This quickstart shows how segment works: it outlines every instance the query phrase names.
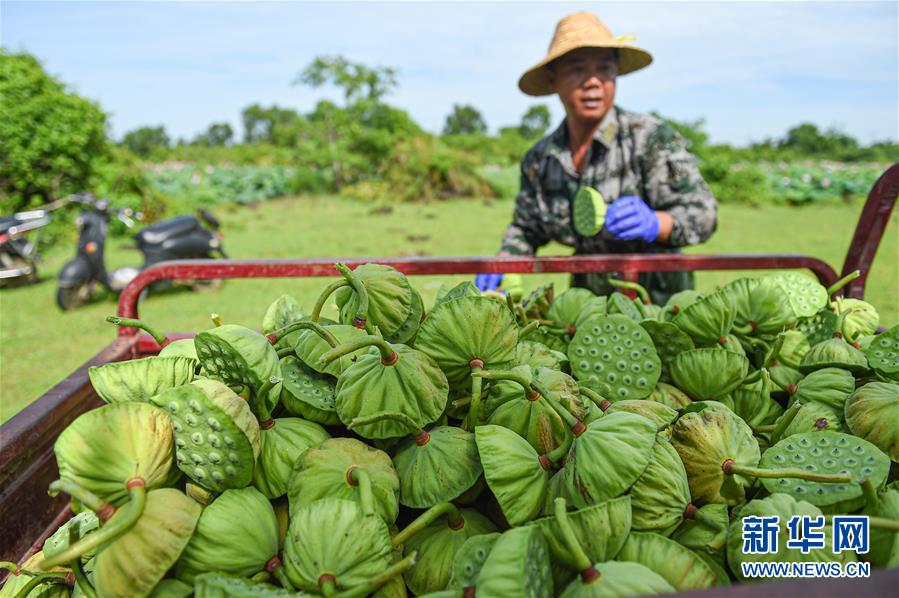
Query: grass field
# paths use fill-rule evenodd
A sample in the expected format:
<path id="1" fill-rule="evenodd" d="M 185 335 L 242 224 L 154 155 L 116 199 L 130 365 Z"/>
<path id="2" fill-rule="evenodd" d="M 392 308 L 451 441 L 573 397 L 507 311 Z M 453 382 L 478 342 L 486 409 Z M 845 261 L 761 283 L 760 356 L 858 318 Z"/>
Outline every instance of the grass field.
<path id="1" fill-rule="evenodd" d="M 221 213 L 226 247 L 233 258 L 244 258 L 479 255 L 495 253 L 511 214 L 512 202 L 447 201 L 436 204 L 404 204 L 378 210 L 371 205 L 331 198 L 305 197 L 272 201 L 254 208 L 242 207 Z M 103 318 L 116 311 L 115 297 L 108 296 L 73 312 L 61 313 L 54 304 L 56 273 L 73 251 L 73 243 L 45 256 L 40 284 L 0 292 L 0 421 L 5 421 L 114 339 L 115 330 Z M 822 258 L 839 270 L 861 208 L 859 204 L 799 208 L 781 207 L 755 208 L 725 205 L 720 208 L 718 231 L 708 244 L 690 249 L 693 253 L 747 253 L 770 252 L 802 253 Z M 325 280 L 233 280 L 211 293 L 171 293 L 150 297 L 141 310 L 141 316 L 166 331 L 191 331 L 210 327 L 209 312 L 218 312 L 224 320 L 258 328 L 267 305 L 282 293 L 292 294 L 309 310 Z M 880 310 L 882 324 L 890 326 L 899 320 L 899 241 L 899 217 L 894 213 L 870 276 L 866 298 Z M 141 256 L 124 239 L 114 239 L 107 247 L 107 264 L 109 268 L 138 263 Z M 733 279 L 739 272 L 699 273 L 697 286 L 708 289 Z M 454 278 L 415 278 L 427 306 L 432 302 L 440 283 Z M 526 276 L 526 290 L 551 279 L 561 289 L 568 285 L 566 275 Z M 566 247 L 550 245 L 540 255 L 570 254 Z"/>

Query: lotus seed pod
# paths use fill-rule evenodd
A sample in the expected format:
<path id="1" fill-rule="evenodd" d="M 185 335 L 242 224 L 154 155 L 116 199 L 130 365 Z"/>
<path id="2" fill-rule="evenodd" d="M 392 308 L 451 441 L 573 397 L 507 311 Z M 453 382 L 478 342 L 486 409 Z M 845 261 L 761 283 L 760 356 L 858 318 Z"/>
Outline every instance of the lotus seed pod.
<path id="1" fill-rule="evenodd" d="M 283 294 L 270 304 L 263 317 L 262 324 L 262 332 L 267 335 L 275 332 L 297 321 L 304 319 L 305 317 L 299 304 L 291 295 Z M 279 339 L 275 345 L 276 349 L 292 347 L 297 337 L 297 332 L 293 332 Z"/>
<path id="2" fill-rule="evenodd" d="M 885 377 L 895 380 L 899 380 L 899 324 L 882 333 L 875 336 L 869 343 L 865 350 L 864 354 L 871 368 Z"/>
<path id="3" fill-rule="evenodd" d="M 679 354 L 671 364 L 671 372 L 675 385 L 696 401 L 702 401 L 722 398 L 741 385 L 748 372 L 750 362 L 745 357 L 733 352 L 707 348 L 685 351 Z"/>
<path id="4" fill-rule="evenodd" d="M 287 590 L 267 583 L 255 582 L 249 579 L 218 573 L 205 573 L 196 577 L 193 589 L 195 598 L 230 598 L 239 596 L 249 598 L 280 598 L 285 597 L 302 598 L 313 595 L 303 592 L 299 593 Z"/>
<path id="5" fill-rule="evenodd" d="M 671 321 L 674 317 L 693 303 L 701 299 L 704 295 L 697 291 L 689 288 L 688 290 L 680 291 L 671 295 L 663 307 L 663 317 L 665 321 Z"/>
<path id="6" fill-rule="evenodd" d="M 353 269 L 350 276 L 363 286 L 367 295 L 366 328 L 376 327 L 388 342 L 401 344 L 409 342 L 416 334 L 423 310 L 423 306 L 420 296 L 411 286 L 406 276 L 392 267 L 380 264 L 368 263 Z M 335 298 L 340 311 L 340 321 L 344 324 L 352 324 L 354 319 L 363 307 L 362 299 L 354 286 L 347 286 L 338 290 Z"/>
<path id="7" fill-rule="evenodd" d="M 644 320 L 640 324 L 650 336 L 661 362 L 660 381 L 665 382 L 671 382 L 672 380 L 669 369 L 671 363 L 677 355 L 684 351 L 695 349 L 694 341 L 684 332 L 671 322 Z"/>
<path id="8" fill-rule="evenodd" d="M 309 329 L 298 330 L 293 346 L 296 356 L 308 367 L 319 373 L 337 377 L 354 362 L 357 357 L 366 353 L 368 348 L 363 348 L 343 356 L 327 364 L 321 363 L 320 358 L 334 347 L 366 336 L 364 331 L 349 325 L 337 324 L 322 319 L 317 322 L 324 330 L 325 334 L 330 335 L 333 345 L 319 335 L 315 330 Z"/>
<path id="9" fill-rule="evenodd" d="M 676 542 L 656 533 L 632 532 L 615 559 L 619 561 L 634 562 L 643 565 L 657 573 L 679 592 L 712 587 L 717 585 L 717 577 L 712 569 L 697 555 L 689 549 Z"/>
<path id="10" fill-rule="evenodd" d="M 814 401 L 802 404 L 798 411 L 784 430 L 781 438 L 786 438 L 798 433 L 828 431 L 838 432 L 842 431 L 840 413 L 827 404 Z M 785 415 L 780 417 L 776 423 L 777 425 Z"/>
<path id="11" fill-rule="evenodd" d="M 173 424 L 164 412 L 152 405 L 138 402 L 126 402 L 105 405 L 82 414 L 60 434 L 54 446 L 60 477 L 73 482 L 106 502 L 119 506 L 128 500 L 127 482 L 135 478 L 142 479 L 148 489 L 161 488 L 167 481 L 172 462 Z"/>
<path id="12" fill-rule="evenodd" d="M 331 436 L 318 424 L 297 418 L 280 418 L 270 420 L 270 424 L 264 423 L 260 432 L 260 453 L 253 477 L 253 484 L 269 499 L 277 498 L 287 493 L 290 480 L 294 472 L 294 466 L 300 457 L 308 448 L 317 446 Z"/>
<path id="13" fill-rule="evenodd" d="M 607 206 L 601 194 L 595 188 L 583 186 L 579 189 L 574 197 L 572 205 L 572 220 L 575 230 L 581 235 L 587 237 L 593 237 L 603 228 Z"/>
<path id="14" fill-rule="evenodd" d="M 605 296 L 597 296 L 588 300 L 582 307 L 575 321 L 575 329 L 588 319 L 597 316 L 604 316 L 608 315 L 608 298 Z"/>
<path id="15" fill-rule="evenodd" d="M 766 370 L 762 370 L 766 379 L 736 388 L 726 397 L 719 401 L 730 409 L 748 425 L 754 429 L 760 426 L 772 425 L 783 412 L 781 405 L 771 398 L 770 394 L 774 386 Z"/>
<path id="16" fill-rule="evenodd" d="M 674 409 L 656 401 L 648 400 L 624 400 L 610 404 L 605 413 L 609 414 L 620 411 L 624 411 L 636 414 L 644 417 L 653 422 L 657 430 L 661 431 L 670 427 L 678 417 L 678 413 Z"/>
<path id="17" fill-rule="evenodd" d="M 263 570 L 270 559 L 278 554 L 278 524 L 273 507 L 263 494 L 253 487 L 227 490 L 204 509 L 194 534 L 177 563 L 175 570 L 176 578 L 192 584 L 197 575 L 207 572 L 219 572 L 245 576 L 251 576 Z"/>
<path id="18" fill-rule="evenodd" d="M 474 587 L 481 570 L 493 546 L 502 534 L 494 532 L 469 537 L 456 552 L 453 561 L 449 587 L 455 589 Z"/>
<path id="19" fill-rule="evenodd" d="M 856 349 L 841 338 L 835 337 L 821 342 L 811 347 L 801 360 L 799 370 L 806 375 L 816 370 L 827 368 L 839 368 L 848 370 L 854 374 L 864 373 L 868 368 L 868 363 L 865 354 Z"/>
<path id="20" fill-rule="evenodd" d="M 855 379 L 848 370 L 837 368 L 823 368 L 810 373 L 792 387 L 787 388 L 790 398 L 789 404 L 798 401 L 803 404 L 813 402 L 824 403 L 840 413 L 844 410 L 846 400 L 855 390 Z"/>
<path id="21" fill-rule="evenodd" d="M 783 343 L 777 355 L 777 359 L 782 363 L 792 368 L 798 368 L 802 358 L 810 349 L 811 346 L 805 334 L 799 330 L 793 329 L 782 332 L 779 336 L 783 338 Z"/>
<path id="22" fill-rule="evenodd" d="M 516 352 L 513 364 L 514 367 L 525 365 L 534 368 L 544 367 L 559 370 L 561 369 L 561 360 L 558 353 L 550 349 L 542 343 L 533 341 L 521 340 L 516 347 Z M 567 361 L 567 356 L 564 356 L 564 361 Z"/>
<path id="23" fill-rule="evenodd" d="M 876 567 L 890 568 L 899 566 L 899 533 L 885 529 L 881 529 L 877 526 L 870 526 L 870 551 L 866 554 L 861 556 L 862 560 L 868 561 Z M 877 507 L 867 505 L 864 511 L 865 515 L 896 521 L 899 521 L 899 483 L 894 482 L 878 493 Z"/>
<path id="24" fill-rule="evenodd" d="M 284 549 L 284 569 L 291 583 L 302 590 L 317 592 L 322 584 L 332 584 L 338 589 L 349 589 L 363 584 L 369 579 L 375 577 L 389 567 L 392 561 L 392 550 L 389 530 L 383 518 L 365 515 L 355 501 L 328 498 L 313 502 L 297 510 L 291 520 L 287 539 Z"/>
<path id="25" fill-rule="evenodd" d="M 590 584 L 578 579 L 572 581 L 559 598 L 612 598 L 628 596 L 637 596 L 658 595 L 672 593 L 676 591 L 664 578 L 649 568 L 638 563 L 612 561 L 593 565 L 598 575 Z"/>
<path id="26" fill-rule="evenodd" d="M 568 353 L 573 374 L 579 382 L 614 401 L 626 399 L 643 399 L 651 394 L 659 378 L 661 364 L 650 336 L 642 327 L 622 315 L 610 315 L 591 319 L 582 323 L 569 346 Z"/>
<path id="27" fill-rule="evenodd" d="M 575 287 L 567 289 L 557 297 L 555 297 L 548 311 L 548 319 L 553 321 L 555 327 L 568 330 L 569 334 L 573 334 L 579 315 L 586 304 L 591 300 L 596 297 L 593 292 L 587 289 Z"/>
<path id="28" fill-rule="evenodd" d="M 452 521 L 448 518 L 439 518 L 404 543 L 404 554 L 417 553 L 417 561 L 403 576 L 410 590 L 417 596 L 446 589 L 449 583 L 455 556 L 464 543 L 470 538 L 496 531 L 496 527 L 491 521 L 473 509 L 460 509 L 461 521 Z"/>
<path id="29" fill-rule="evenodd" d="M 899 462 L 899 385 L 880 382 L 871 382 L 861 387 L 850 396 L 845 405 L 845 416 L 847 424 L 852 433 L 872 443 L 889 456 L 892 461 Z"/>
<path id="30" fill-rule="evenodd" d="M 150 594 L 150 598 L 189 598 L 194 595 L 194 587 L 176 579 L 164 578 L 153 589 Z"/>
<path id="31" fill-rule="evenodd" d="M 437 426 L 417 438 L 411 437 L 402 442 L 393 459 L 400 483 L 399 502 L 407 507 L 423 509 L 456 499 L 472 487 L 483 472 L 474 435 L 460 428 L 448 426 Z"/>
<path id="32" fill-rule="evenodd" d="M 787 522 L 794 516 L 806 516 L 815 518 L 822 515 L 821 510 L 809 503 L 795 498 L 787 494 L 777 493 L 766 498 L 753 500 L 742 507 L 731 523 L 728 534 L 727 547 L 728 564 L 733 575 L 740 581 L 746 581 L 741 566 L 743 562 L 804 562 L 821 563 L 836 562 L 844 564 L 857 561 L 855 552 L 844 551 L 839 554 L 833 554 L 832 526 L 829 522 L 824 525 L 825 545 L 821 548 L 813 548 L 805 555 L 799 548 L 789 548 L 785 540 L 788 536 Z M 777 550 L 774 554 L 745 554 L 743 550 L 743 518 L 751 517 L 778 516 Z"/>
<path id="33" fill-rule="evenodd" d="M 727 537 L 727 530 L 729 525 L 728 506 L 723 503 L 711 503 L 698 508 L 699 516 L 687 517 L 670 538 L 699 554 L 706 553 L 716 558 L 720 563 L 724 565 L 724 553 Z M 714 525 L 710 525 L 713 521 Z"/>
<path id="34" fill-rule="evenodd" d="M 730 295 L 718 291 L 693 302 L 674 317 L 671 321 L 692 338 L 698 345 L 709 345 L 715 343 L 722 337 L 729 334 L 734 322 L 735 316 L 733 301 Z"/>
<path id="35" fill-rule="evenodd" d="M 623 316 L 636 323 L 642 321 L 643 317 L 642 313 L 632 300 L 622 293 L 617 292 L 613 292 L 608 297 L 607 311 L 608 315 L 618 315 Z"/>
<path id="36" fill-rule="evenodd" d="M 838 316 L 826 306 L 810 317 L 802 318 L 798 321 L 796 329 L 805 334 L 811 347 L 825 340 L 830 339 L 837 330 L 838 320 Z"/>
<path id="37" fill-rule="evenodd" d="M 632 528 L 638 531 L 653 531 L 665 536 L 670 535 L 683 520 L 685 510 L 690 502 L 690 490 L 687 474 L 677 452 L 663 435 L 657 435 L 657 440 L 653 446 L 649 464 L 630 490 L 632 510 Z M 634 560 L 625 557 L 623 560 Z"/>
<path id="38" fill-rule="evenodd" d="M 168 390 L 154 397 L 152 402 L 170 415 L 175 434 L 175 455 L 179 469 L 204 488 L 218 492 L 231 488 L 241 488 L 251 483 L 256 461 L 260 453 L 259 424 L 245 401 L 222 383 L 214 380 L 200 379 L 190 384 Z"/>
<path id="39" fill-rule="evenodd" d="M 828 300 L 827 290 L 820 283 L 805 275 L 793 272 L 783 272 L 770 277 L 785 291 L 790 305 L 795 315 L 800 318 L 808 318 L 814 316 L 818 311 L 827 306 Z"/>
<path id="40" fill-rule="evenodd" d="M 370 483 L 371 500 L 375 513 L 388 523 L 394 523 L 398 514 L 398 499 L 400 483 L 392 462 L 387 454 L 352 438 L 331 438 L 304 452 L 296 464 L 296 472 L 289 485 L 288 494 L 291 514 L 295 516 L 300 510 L 319 500 L 330 498 L 349 500 L 362 504 L 367 500 L 365 493 L 369 492 L 366 485 L 361 483 L 351 475 L 357 469 L 366 474 Z"/>
<path id="41" fill-rule="evenodd" d="M 476 297 L 481 296 L 480 292 L 474 284 L 469 280 L 461 282 L 450 288 L 447 284 L 442 284 L 438 289 L 435 301 L 434 307 L 442 303 L 461 297 Z"/>
<path id="42" fill-rule="evenodd" d="M 772 335 L 795 326 L 798 318 L 791 306 L 789 297 L 783 287 L 770 277 L 754 278 L 745 277 L 733 281 L 722 289 L 723 293 L 730 294 L 736 310 L 735 327 L 749 329 L 749 335 Z"/>
<path id="43" fill-rule="evenodd" d="M 44 541 L 41 552 L 49 558 L 91 533 L 100 528 L 100 520 L 93 511 L 87 510 L 79 513 L 65 523 L 52 535 Z M 87 560 L 95 556 L 95 549 L 81 555 L 82 560 Z"/>
<path id="44" fill-rule="evenodd" d="M 285 356 L 280 362 L 281 373 L 283 378 L 281 396 L 281 403 L 288 413 L 310 420 L 323 425 L 337 425 L 340 421 L 336 413 L 335 394 L 336 381 L 330 376 L 326 374 L 320 374 L 308 366 L 295 356 Z"/>
<path id="45" fill-rule="evenodd" d="M 732 476 L 737 488 L 721 490 L 726 478 L 722 466 L 727 459 L 754 466 L 760 461 L 760 451 L 751 429 L 728 408 L 715 401 L 694 402 L 675 424 L 672 430 L 672 443 L 679 455 L 687 473 L 692 498 L 695 503 L 725 503 L 733 505 L 744 501 L 743 490 L 750 483 L 750 479 L 739 475 Z"/>
<path id="46" fill-rule="evenodd" d="M 533 290 L 526 299 L 522 302 L 522 306 L 525 310 L 526 314 L 529 319 L 548 319 L 548 312 L 550 307 L 554 300 L 554 287 L 553 282 L 540 286 Z"/>
<path id="47" fill-rule="evenodd" d="M 185 357 L 195 360 L 196 364 L 200 363 L 196 351 L 196 347 L 193 338 L 174 340 L 161 349 L 157 357 Z"/>
<path id="48" fill-rule="evenodd" d="M 43 551 L 38 551 L 30 557 L 16 570 L 10 571 L 0 590 L 0 598 L 17 598 L 24 589 L 35 577 L 28 572 L 35 572 L 39 565 L 44 559 Z M 40 584 L 22 598 L 69 598 L 70 593 L 68 584 Z M 64 575 L 70 571 L 67 567 L 54 567 L 49 573 L 59 573 Z"/>
<path id="49" fill-rule="evenodd" d="M 108 403 L 131 401 L 149 402 L 151 397 L 165 390 L 189 383 L 193 378 L 196 361 L 187 357 L 149 357 L 149 358 L 110 363 L 99 367 L 92 367 L 87 370 L 94 389 L 101 398 Z"/>
<path id="50" fill-rule="evenodd" d="M 870 303 L 857 299 L 847 298 L 837 300 L 838 315 L 846 313 L 842 329 L 844 337 L 850 343 L 858 342 L 862 337 L 875 334 L 880 322 L 880 318 L 876 309 Z"/>
<path id="51" fill-rule="evenodd" d="M 510 529 L 496 541 L 481 570 L 476 585 L 478 594 L 482 596 L 519 596 L 527 598 L 544 598 L 552 593 L 552 580 L 549 555 L 545 539 L 539 529 L 531 526 Z"/>
<path id="52" fill-rule="evenodd" d="M 121 535 L 99 549 L 94 561 L 93 583 L 98 596 L 130 598 L 134 596 L 148 595 L 175 563 L 190 540 L 200 518 L 201 506 L 176 489 L 162 488 L 147 492 L 145 506 L 137 522 Z M 117 518 L 125 515 L 125 509 L 120 509 L 106 525 L 113 525 Z"/>
<path id="53" fill-rule="evenodd" d="M 775 361 L 767 368 L 770 376 L 776 387 L 782 391 L 786 391 L 792 385 L 797 385 L 803 378 L 803 374 L 797 370 L 788 366 L 784 365 L 777 361 Z"/>
<path id="54" fill-rule="evenodd" d="M 654 401 L 675 409 L 680 409 L 688 405 L 693 401 L 683 391 L 669 384 L 663 382 L 659 382 L 654 390 L 647 399 Z"/>
<path id="55" fill-rule="evenodd" d="M 858 477 L 867 478 L 875 488 L 882 486 L 886 479 L 890 466 L 890 459 L 872 444 L 863 439 L 845 433 L 824 431 L 795 434 L 782 440 L 767 450 L 761 457 L 760 467 L 769 469 L 796 468 L 809 475 L 843 475 L 847 479 L 837 483 L 782 477 L 764 477 L 760 481 L 769 492 L 790 494 L 798 500 L 804 500 L 827 513 L 841 513 L 854 511 L 862 507 L 865 502 L 862 486 L 858 482 Z"/>

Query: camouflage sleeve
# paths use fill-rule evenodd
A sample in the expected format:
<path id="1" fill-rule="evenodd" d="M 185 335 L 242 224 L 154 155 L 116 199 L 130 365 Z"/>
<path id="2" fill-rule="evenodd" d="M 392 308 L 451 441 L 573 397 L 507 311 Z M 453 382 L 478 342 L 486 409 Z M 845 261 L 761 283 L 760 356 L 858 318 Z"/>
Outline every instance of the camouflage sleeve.
<path id="1" fill-rule="evenodd" d="M 717 226 L 717 203 L 710 190 L 700 173 L 696 159 L 688 152 L 680 135 L 666 123 L 660 123 L 647 137 L 645 150 L 642 157 L 644 185 L 647 203 L 656 210 L 666 212 L 672 216 L 674 224 L 667 244 L 676 247 L 701 243 L 709 239 Z"/>
<path id="2" fill-rule="evenodd" d="M 536 172 L 536 165 L 526 157 L 522 162 L 520 190 L 517 196 L 512 221 L 507 229 L 502 242 L 501 251 L 514 255 L 534 255 L 539 247 L 548 243 L 550 238 L 545 229 L 540 214 L 540 202 L 539 179 Z"/>

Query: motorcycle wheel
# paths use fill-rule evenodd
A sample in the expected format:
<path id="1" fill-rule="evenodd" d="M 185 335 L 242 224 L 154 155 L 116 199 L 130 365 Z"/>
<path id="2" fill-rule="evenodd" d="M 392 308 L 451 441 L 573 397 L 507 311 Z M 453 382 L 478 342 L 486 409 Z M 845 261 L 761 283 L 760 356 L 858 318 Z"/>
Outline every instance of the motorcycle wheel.
<path id="1" fill-rule="evenodd" d="M 79 307 L 89 301 L 93 294 L 93 283 L 89 282 L 72 288 L 58 288 L 56 301 L 61 310 L 66 311 Z"/>

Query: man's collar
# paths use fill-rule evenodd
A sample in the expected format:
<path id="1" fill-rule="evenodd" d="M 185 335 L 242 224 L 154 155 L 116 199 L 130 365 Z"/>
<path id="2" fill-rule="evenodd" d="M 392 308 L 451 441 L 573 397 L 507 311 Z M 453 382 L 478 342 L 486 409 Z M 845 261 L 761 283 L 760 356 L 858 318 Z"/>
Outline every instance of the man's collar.
<path id="1" fill-rule="evenodd" d="M 550 136 L 551 147 L 549 153 L 555 157 L 564 166 L 568 167 L 572 172 L 576 172 L 573 165 L 568 140 L 567 116 Z M 618 126 L 619 121 L 617 108 L 613 105 L 603 119 L 593 135 L 593 140 L 601 144 L 608 150 L 612 148 L 619 131 Z"/>

